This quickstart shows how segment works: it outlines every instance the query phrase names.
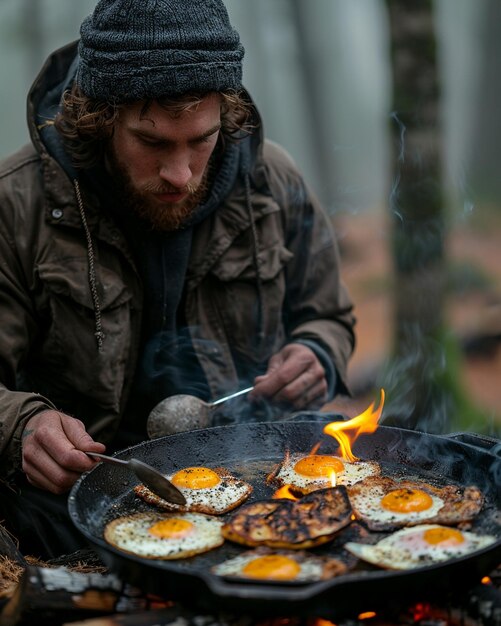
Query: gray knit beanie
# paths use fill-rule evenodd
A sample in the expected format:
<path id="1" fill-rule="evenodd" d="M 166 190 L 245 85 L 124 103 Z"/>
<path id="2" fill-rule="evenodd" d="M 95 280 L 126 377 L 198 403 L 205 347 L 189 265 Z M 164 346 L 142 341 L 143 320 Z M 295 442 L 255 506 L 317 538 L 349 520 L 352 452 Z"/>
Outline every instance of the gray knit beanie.
<path id="1" fill-rule="evenodd" d="M 80 32 L 79 54 L 80 58 L 75 81 L 85 95 L 95 99 L 123 102 L 194 92 L 222 91 L 228 89 L 237 89 L 241 86 L 243 49 L 238 34 L 231 26 L 226 9 L 221 0 L 99 0 L 92 14 L 83 21 Z"/>

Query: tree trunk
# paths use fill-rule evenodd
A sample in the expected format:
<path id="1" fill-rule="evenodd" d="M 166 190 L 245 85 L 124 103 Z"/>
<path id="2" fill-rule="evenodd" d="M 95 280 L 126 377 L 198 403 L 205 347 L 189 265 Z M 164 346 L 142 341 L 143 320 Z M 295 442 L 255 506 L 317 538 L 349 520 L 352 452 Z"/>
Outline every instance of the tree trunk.
<path id="1" fill-rule="evenodd" d="M 313 139 L 315 162 L 318 180 L 322 182 L 321 187 L 324 203 L 330 206 L 335 193 L 332 173 L 335 169 L 332 162 L 332 151 L 331 140 L 325 128 L 323 107 L 322 102 L 325 95 L 325 86 L 318 78 L 318 65 L 315 56 L 316 43 L 315 38 L 315 32 L 310 23 L 309 14 L 318 9 L 306 0 L 291 0 L 290 6 L 292 21 L 294 26 L 299 49 L 301 53 L 298 57 L 299 71 L 304 88 L 308 96 L 309 117 L 302 122 L 309 124 L 309 131 Z"/>
<path id="2" fill-rule="evenodd" d="M 501 202 L 501 178 L 499 174 L 501 166 L 501 154 L 500 150 L 501 136 L 501 117 L 499 113 L 501 102 L 501 84 L 499 80 L 499 61 L 501 53 L 501 39 L 499 35 L 501 20 L 501 3 L 497 0 L 487 0 L 482 34 L 483 50 L 474 111 L 475 118 L 473 126 L 472 146 L 469 167 L 471 178 L 469 185 L 474 194 L 475 201 L 497 210 Z"/>
<path id="3" fill-rule="evenodd" d="M 445 432 L 451 405 L 448 392 L 442 384 L 446 366 L 443 341 L 443 307 L 445 282 L 443 201 L 441 179 L 442 133 L 439 120 L 439 90 L 433 17 L 433 4 L 431 0 L 387 0 L 390 20 L 393 79 L 392 137 L 394 141 L 394 177 L 390 201 L 394 227 L 393 238 L 395 269 L 395 335 L 394 358 L 389 371 L 386 388 L 389 400 L 388 407 L 397 424 L 430 432 Z"/>

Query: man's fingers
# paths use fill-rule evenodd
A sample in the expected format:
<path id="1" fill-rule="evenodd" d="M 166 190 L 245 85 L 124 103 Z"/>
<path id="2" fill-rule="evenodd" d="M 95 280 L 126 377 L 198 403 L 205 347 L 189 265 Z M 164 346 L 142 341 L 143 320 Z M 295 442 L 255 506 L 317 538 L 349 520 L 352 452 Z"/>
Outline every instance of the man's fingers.
<path id="1" fill-rule="evenodd" d="M 28 453 L 23 456 L 23 470 L 29 482 L 36 487 L 50 491 L 56 494 L 62 494 L 69 490 L 80 474 L 75 472 L 69 472 L 61 467 L 46 453 L 42 450 L 39 450 L 34 463 Z"/>
<path id="2" fill-rule="evenodd" d="M 55 463 L 44 463 L 44 472 L 52 473 L 57 468 L 71 472 L 83 472 L 93 467 L 94 462 L 82 452 L 76 448 L 75 442 L 86 442 L 89 447 L 94 440 L 86 433 L 83 425 L 80 421 L 63 414 L 57 414 L 59 419 L 51 417 L 39 423 L 33 433 L 33 448 L 36 454 L 44 452 L 42 458 L 50 457 Z M 24 448 L 26 456 L 34 452 L 27 439 Z M 40 468 L 41 460 L 32 460 L 32 466 Z M 58 474 L 54 479 L 55 484 L 62 482 Z"/>
<path id="3" fill-rule="evenodd" d="M 79 473 L 69 473 L 67 472 L 59 478 L 53 476 L 52 474 L 50 480 L 45 473 L 34 470 L 31 472 L 26 474 L 26 478 L 30 484 L 38 488 L 48 491 L 57 495 L 63 494 L 69 491 L 80 475 Z"/>
<path id="4" fill-rule="evenodd" d="M 309 408 L 315 408 L 324 404 L 327 399 L 327 383 L 324 377 L 318 378 L 310 373 L 306 373 L 285 387 L 277 394 L 272 399 L 278 403 L 290 405 L 296 409 L 308 407 Z"/>
<path id="5" fill-rule="evenodd" d="M 85 464 L 85 469 L 90 469 L 94 463 L 93 460 L 89 468 L 89 458 L 84 452 L 103 452 L 107 449 L 105 445 L 94 440 L 85 429 L 84 424 L 79 420 L 75 420 L 65 421 L 63 425 L 64 431 L 67 438 L 72 443 L 74 447 L 72 459 L 78 459 Z M 71 469 L 82 471 L 86 471 L 79 466 L 75 466 Z"/>
<path id="6" fill-rule="evenodd" d="M 295 409 L 309 408 L 310 409 L 319 409 L 327 402 L 327 384 L 324 378 L 323 380 L 316 381 L 316 382 L 293 400 L 292 403 Z"/>
<path id="7" fill-rule="evenodd" d="M 323 405 L 327 399 L 327 382 L 325 376 L 325 371 L 314 352 L 308 347 L 301 344 L 289 344 L 270 360 L 270 366 L 267 373 L 263 376 L 256 377 L 254 382 L 255 388 L 250 397 L 264 397 L 279 405 L 292 407 L 296 409 L 305 408 L 317 408 Z M 273 360 L 280 356 L 280 367 L 275 367 L 279 360 Z"/>
<path id="8" fill-rule="evenodd" d="M 254 382 L 254 389 L 252 395 L 255 397 L 262 396 L 272 398 L 280 395 L 291 382 L 296 380 L 307 371 L 308 366 L 304 361 L 291 359 L 282 362 L 280 367 L 270 370 L 265 375 L 257 377 Z"/>
<path id="9" fill-rule="evenodd" d="M 86 431 L 82 422 L 65 414 L 52 410 L 48 410 L 36 415 L 30 419 L 23 434 L 23 446 L 22 465 L 28 481 L 32 484 L 55 493 L 62 493 L 68 490 L 74 483 L 81 473 L 90 469 L 95 465 L 96 461 L 87 456 L 83 450 L 101 452 L 105 451 L 105 446 L 94 441 Z"/>

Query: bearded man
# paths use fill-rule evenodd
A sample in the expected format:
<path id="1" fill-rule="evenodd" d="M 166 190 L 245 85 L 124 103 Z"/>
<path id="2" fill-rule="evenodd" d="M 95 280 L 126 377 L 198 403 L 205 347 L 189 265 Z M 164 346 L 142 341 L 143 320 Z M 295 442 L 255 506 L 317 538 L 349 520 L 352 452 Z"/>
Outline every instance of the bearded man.
<path id="1" fill-rule="evenodd" d="M 221 0 L 100 0 L 81 28 L 81 39 L 51 55 L 27 97 L 31 142 L 0 165 L 0 301 L 3 315 L 0 331 L 0 473 L 4 487 L 0 495 L 0 516 L 19 539 L 22 551 L 44 558 L 75 550 L 85 543 L 67 519 L 65 495 L 80 475 L 95 464 L 84 452 L 110 452 L 147 439 L 146 425 L 149 412 L 164 398 L 184 392 L 209 401 L 252 384 L 254 388 L 241 409 L 219 419 L 272 419 L 292 410 L 318 408 L 340 392 L 346 392 L 346 367 L 354 344 L 352 304 L 339 278 L 338 252 L 329 219 L 283 149 L 263 139 L 259 113 L 241 84 L 243 48 Z"/>

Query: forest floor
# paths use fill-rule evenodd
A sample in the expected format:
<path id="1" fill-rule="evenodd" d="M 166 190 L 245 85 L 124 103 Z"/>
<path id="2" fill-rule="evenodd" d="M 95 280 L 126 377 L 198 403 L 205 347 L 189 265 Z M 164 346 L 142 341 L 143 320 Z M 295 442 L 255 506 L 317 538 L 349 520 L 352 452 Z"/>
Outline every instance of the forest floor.
<path id="1" fill-rule="evenodd" d="M 475 407 L 490 424 L 492 434 L 501 436 L 501 245 L 501 216 L 494 214 L 456 225 L 449 231 L 446 241 L 445 253 L 449 270 L 449 287 L 446 294 L 445 320 L 449 330 L 457 337 L 462 350 L 459 384 Z M 378 374 L 391 352 L 392 338 L 392 315 L 391 278 L 393 273 L 391 255 L 391 228 L 384 215 L 376 212 L 336 218 L 335 227 L 339 237 L 342 256 L 342 276 L 355 303 L 357 343 L 349 368 L 349 381 L 353 394 L 352 398 L 339 397 L 323 408 L 328 411 L 340 412 L 350 417 L 360 414 L 374 400 L 378 405 L 379 391 L 375 385 Z M 475 424 L 468 430 L 476 431 Z"/>

